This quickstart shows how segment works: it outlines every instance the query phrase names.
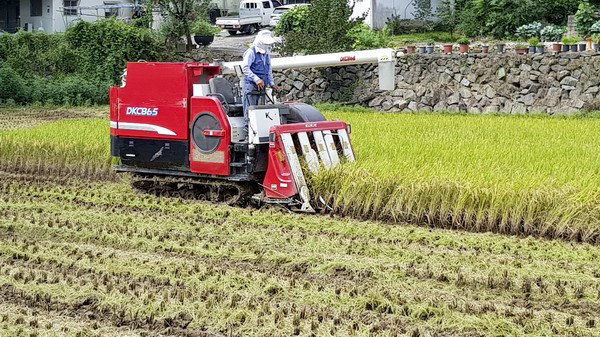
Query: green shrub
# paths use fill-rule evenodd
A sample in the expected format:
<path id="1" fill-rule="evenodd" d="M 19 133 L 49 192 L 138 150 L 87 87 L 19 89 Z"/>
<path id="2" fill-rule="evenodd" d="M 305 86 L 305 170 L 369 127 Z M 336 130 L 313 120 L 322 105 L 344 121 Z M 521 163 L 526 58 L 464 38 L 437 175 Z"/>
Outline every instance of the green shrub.
<path id="1" fill-rule="evenodd" d="M 554 25 L 549 25 L 545 27 L 540 31 L 540 36 L 543 41 L 559 41 L 564 33 L 564 29 L 561 27 Z"/>
<path id="2" fill-rule="evenodd" d="M 527 1 L 517 0 L 464 0 L 459 2 L 461 6 L 457 6 L 459 22 L 457 28 L 467 36 L 486 35 L 498 38 L 502 38 L 513 35 L 516 31 L 517 27 L 536 21 L 545 22 L 562 25 L 566 24 L 567 14 L 573 13 L 577 10 L 578 0 L 531 0 Z"/>
<path id="3" fill-rule="evenodd" d="M 283 37 L 283 43 L 279 50 L 285 54 L 301 52 L 310 53 L 321 53 L 348 50 L 352 48 L 353 40 L 349 33 L 354 27 L 362 22 L 362 18 L 356 19 L 350 19 L 352 12 L 352 7 L 349 6 L 346 0 L 314 0 L 306 10 L 306 13 L 287 19 L 293 14 L 283 13 L 281 20 L 284 20 L 276 31 Z M 298 31 L 294 27 L 301 27 Z"/>
<path id="4" fill-rule="evenodd" d="M 385 47 L 389 46 L 390 42 L 389 37 L 380 32 L 371 30 L 369 26 L 364 23 L 357 26 L 350 30 L 349 35 L 354 41 L 352 46 L 354 50 L 369 49 Z"/>
<path id="5" fill-rule="evenodd" d="M 99 20 L 94 23 L 80 21 L 66 31 L 66 36 L 76 56 L 75 61 L 78 72 L 91 77 L 99 81 L 107 81 L 114 84 L 120 83 L 120 78 L 127 61 L 148 60 L 158 60 L 164 57 L 163 50 L 150 30 L 126 24 L 113 18 Z"/>
<path id="6" fill-rule="evenodd" d="M 576 29 L 579 34 L 585 37 L 590 34 L 590 29 L 597 20 L 595 13 L 596 8 L 587 1 L 582 1 L 579 5 L 574 20 Z"/>
<path id="7" fill-rule="evenodd" d="M 539 22 L 533 22 L 535 23 L 528 24 L 518 27 L 515 34 L 519 39 L 524 40 L 528 39 L 533 37 L 538 38 L 540 37 L 540 32 L 542 28 L 542 24 Z"/>
<path id="8" fill-rule="evenodd" d="M 387 21 L 383 28 L 383 32 L 387 35 L 397 35 L 413 33 L 421 32 L 430 30 L 432 26 L 429 22 L 425 21 L 421 21 L 413 19 L 402 19 L 398 16 L 391 16 Z"/>
<path id="9" fill-rule="evenodd" d="M 27 103 L 29 99 L 26 90 L 26 86 L 22 78 L 18 73 L 7 64 L 5 63 L 0 66 L 0 103 L 5 103 L 9 99 L 17 103 Z"/>

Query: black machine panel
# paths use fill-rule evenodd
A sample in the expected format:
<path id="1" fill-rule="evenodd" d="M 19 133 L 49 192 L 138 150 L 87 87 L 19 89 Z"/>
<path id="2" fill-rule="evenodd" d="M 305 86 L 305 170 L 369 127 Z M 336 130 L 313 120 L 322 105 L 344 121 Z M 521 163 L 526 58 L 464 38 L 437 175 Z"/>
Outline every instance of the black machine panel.
<path id="1" fill-rule="evenodd" d="M 221 125 L 215 115 L 209 112 L 204 112 L 197 115 L 194 120 L 192 125 L 191 132 L 192 141 L 198 150 L 204 153 L 212 153 L 218 146 L 221 140 L 221 137 L 210 136 L 204 135 L 204 130 L 221 130 Z"/>
<path id="2" fill-rule="evenodd" d="M 176 140 L 154 139 L 120 137 L 111 135 L 111 155 L 120 158 L 123 164 L 144 168 L 170 169 L 183 170 L 189 170 L 189 142 L 185 140 Z"/>

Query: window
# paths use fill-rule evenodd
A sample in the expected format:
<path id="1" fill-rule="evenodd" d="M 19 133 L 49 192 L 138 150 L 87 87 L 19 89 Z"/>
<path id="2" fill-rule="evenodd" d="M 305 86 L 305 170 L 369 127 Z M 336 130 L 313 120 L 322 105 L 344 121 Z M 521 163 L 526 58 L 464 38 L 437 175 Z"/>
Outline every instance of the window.
<path id="1" fill-rule="evenodd" d="M 274 7 L 279 7 L 283 5 L 279 2 L 280 1 L 275 0 L 271 1 L 273 2 Z"/>
<path id="2" fill-rule="evenodd" d="M 263 8 L 271 8 L 270 3 L 269 1 L 265 1 L 261 2 L 263 3 Z"/>
<path id="3" fill-rule="evenodd" d="M 64 15 L 70 16 L 74 16 L 77 15 L 77 9 L 68 9 L 65 7 L 70 7 L 77 6 L 78 4 L 78 0 L 64 0 L 63 4 L 65 8 L 64 11 Z"/>
<path id="4" fill-rule="evenodd" d="M 43 9 L 42 6 L 42 0 L 31 0 L 30 3 L 30 15 L 31 17 L 38 16 L 42 16 Z"/>
<path id="5" fill-rule="evenodd" d="M 256 3 L 245 3 L 245 8 L 248 9 L 253 9 L 257 8 L 257 7 Z"/>

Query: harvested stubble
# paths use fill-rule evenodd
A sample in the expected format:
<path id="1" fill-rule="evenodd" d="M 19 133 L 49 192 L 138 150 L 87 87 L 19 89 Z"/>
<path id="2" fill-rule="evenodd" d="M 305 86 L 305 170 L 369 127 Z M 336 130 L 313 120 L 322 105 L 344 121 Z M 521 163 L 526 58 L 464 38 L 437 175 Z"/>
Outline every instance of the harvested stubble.
<path id="1" fill-rule="evenodd" d="M 422 115 L 330 112 L 327 117 L 347 120 L 353 127 L 352 141 L 358 160 L 356 164 L 346 165 L 337 170 L 323 172 L 312 179 L 313 194 L 322 196 L 338 213 L 363 218 L 413 222 L 448 228 L 530 235 L 589 242 L 599 244 L 600 237 L 600 119 L 588 118 L 568 118 L 456 115 Z"/>
<path id="2" fill-rule="evenodd" d="M 592 335 L 598 332 L 593 323 L 600 293 L 598 260 L 600 248 L 584 244 L 420 228 L 411 225 L 393 226 L 377 223 L 228 207 L 176 199 L 134 194 L 126 184 L 109 183 L 63 184 L 17 181 L 0 175 L 0 298 L 9 310 L 0 314 L 0 333 L 19 330 L 42 335 L 61 329 L 66 334 L 102 334 L 112 328 L 120 334 L 225 335 L 287 336 L 292 335 L 399 335 L 419 332 L 424 335 L 470 336 L 481 335 Z M 81 322 L 80 328 L 71 324 Z"/>

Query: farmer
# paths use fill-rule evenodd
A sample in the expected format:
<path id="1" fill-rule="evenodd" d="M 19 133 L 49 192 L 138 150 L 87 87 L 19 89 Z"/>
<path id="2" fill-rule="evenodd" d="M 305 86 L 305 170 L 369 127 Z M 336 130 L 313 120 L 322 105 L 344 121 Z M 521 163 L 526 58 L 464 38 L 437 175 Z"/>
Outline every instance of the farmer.
<path id="1" fill-rule="evenodd" d="M 243 55 L 243 62 L 242 69 L 244 76 L 242 87 L 243 102 L 244 124 L 244 130 L 247 135 L 248 129 L 248 107 L 258 103 L 259 95 L 247 94 L 252 91 L 263 90 L 267 84 L 276 90 L 280 90 L 279 86 L 274 83 L 270 58 L 269 53 L 275 40 L 272 36 L 270 31 L 266 30 L 262 30 L 257 35 L 252 46 L 245 51 Z"/>

